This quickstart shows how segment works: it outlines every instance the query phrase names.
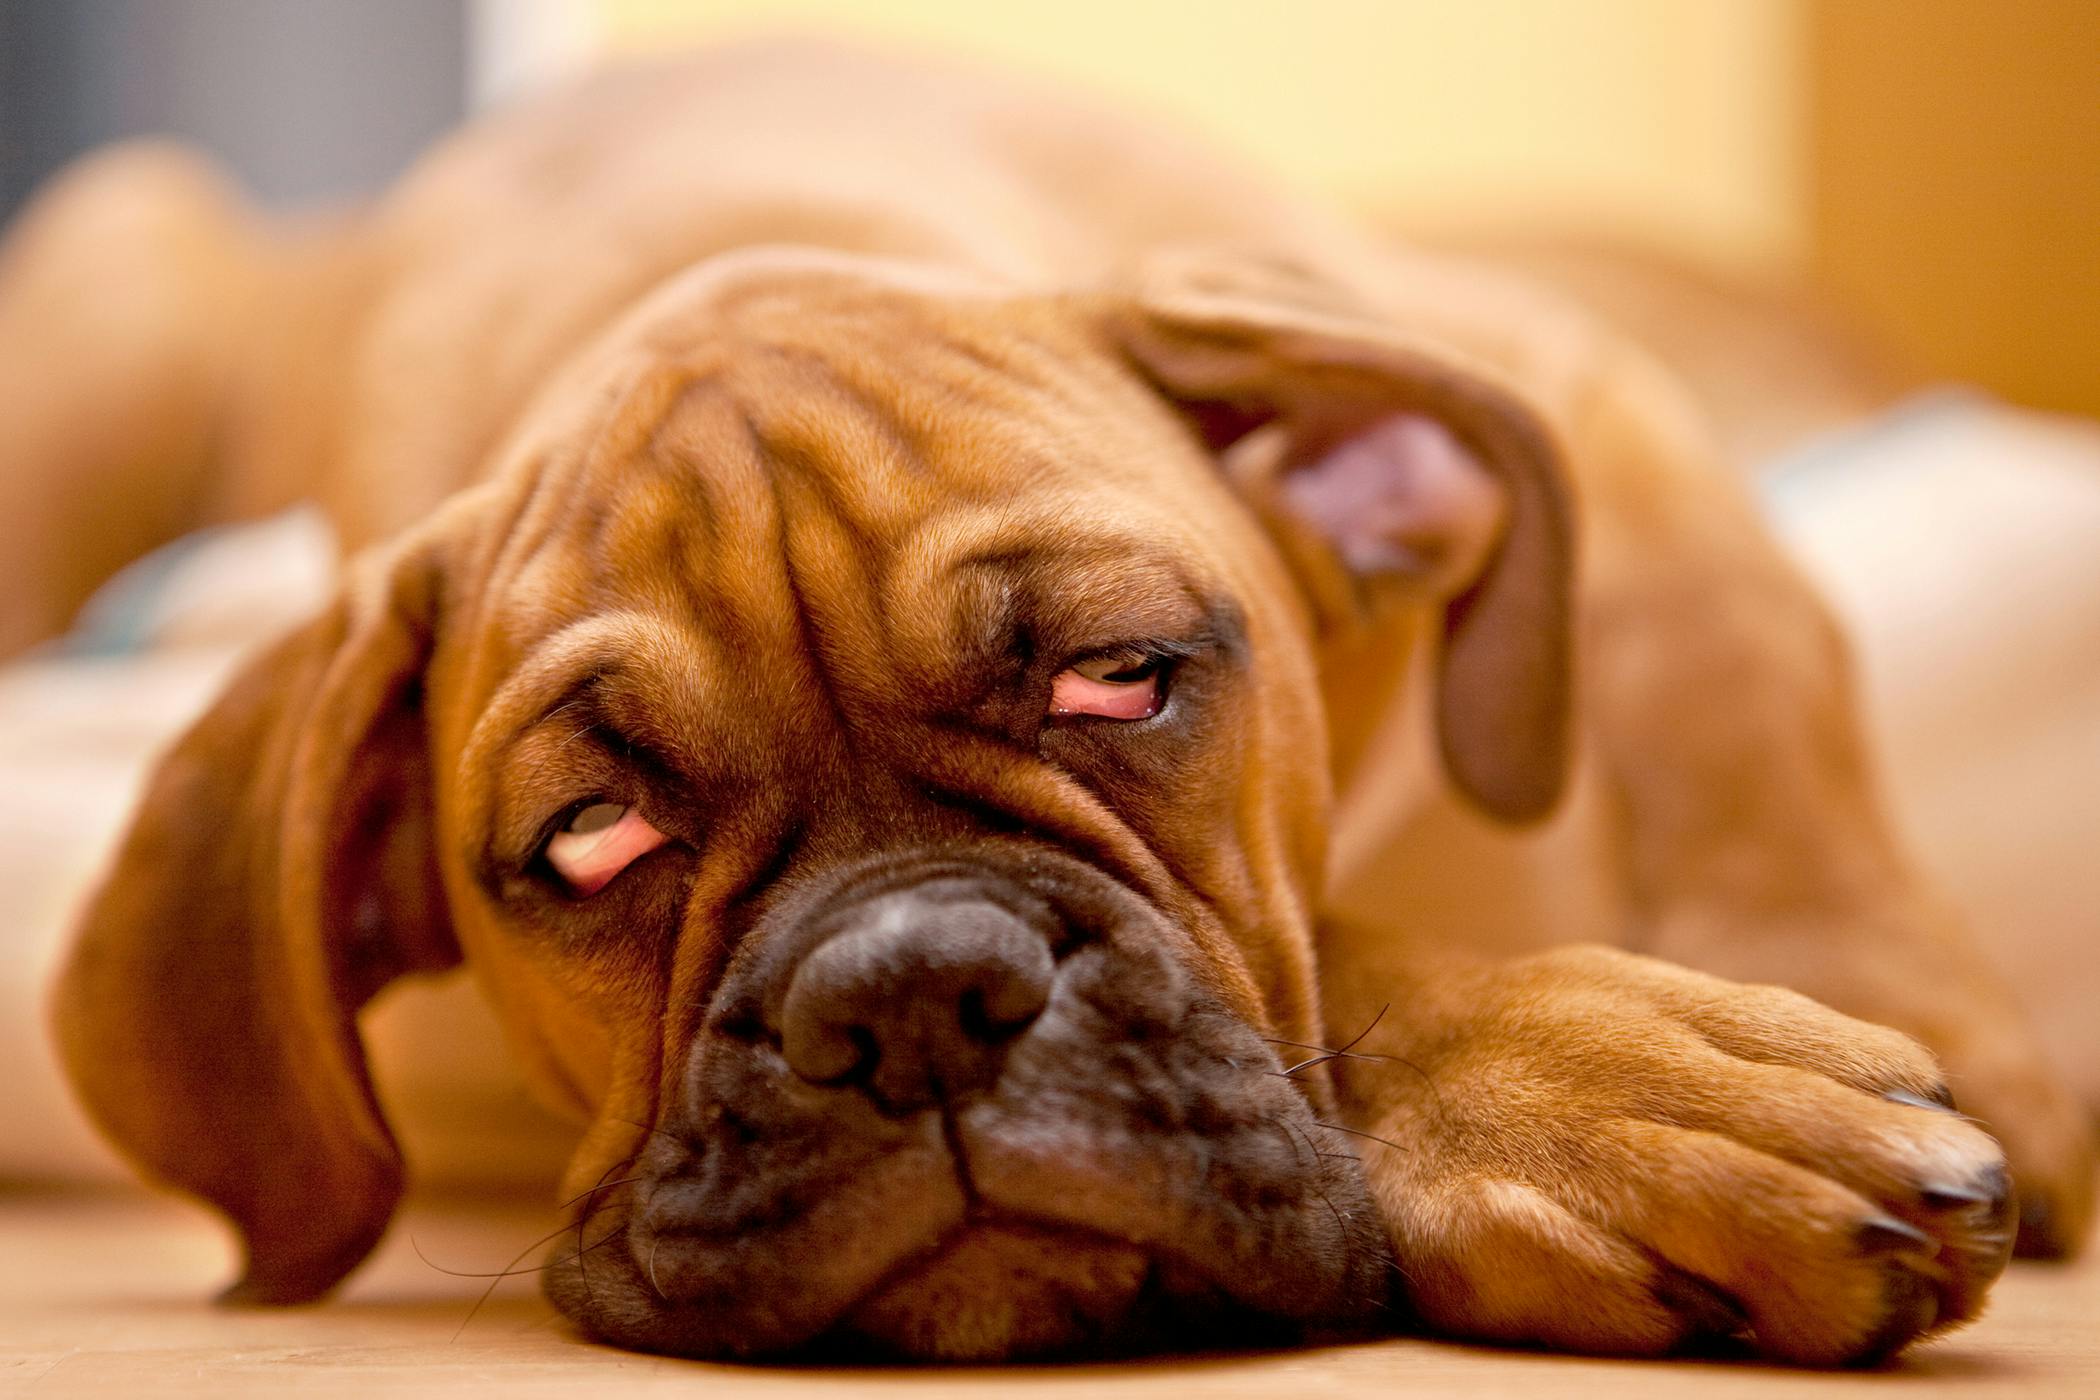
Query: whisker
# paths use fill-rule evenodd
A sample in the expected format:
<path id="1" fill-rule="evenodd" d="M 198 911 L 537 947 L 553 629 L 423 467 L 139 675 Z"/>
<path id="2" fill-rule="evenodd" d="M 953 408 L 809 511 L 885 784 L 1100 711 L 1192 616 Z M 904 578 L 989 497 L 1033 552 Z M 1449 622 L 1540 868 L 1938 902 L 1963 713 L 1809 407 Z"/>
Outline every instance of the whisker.
<path id="1" fill-rule="evenodd" d="M 1263 1037 L 1266 1043 L 1290 1048 L 1316 1052 L 1316 1059 L 1337 1058 L 1371 1061 L 1387 1060 L 1393 1057 L 1382 1054 L 1344 1051 L 1282 1039 Z"/>
<path id="2" fill-rule="evenodd" d="M 574 743 L 596 732 L 600 726 L 593 724 L 586 724 L 577 728 L 556 744 L 550 752 L 550 757 L 557 756 Z"/>
<path id="3" fill-rule="evenodd" d="M 428 1258 L 412 1235 L 409 1243 L 423 1262 L 442 1273 L 461 1278 L 488 1278 L 489 1282 L 455 1332 L 452 1340 L 457 1341 L 506 1277 L 544 1272 L 548 1269 L 581 1262 L 584 1256 L 616 1238 L 625 1227 L 616 1228 L 591 1245 L 585 1247 L 583 1231 L 598 1194 L 634 1184 L 644 1179 L 638 1175 L 609 1182 L 604 1179 L 622 1164 L 610 1164 L 592 1188 L 557 1204 L 556 1210 L 564 1210 L 581 1200 L 592 1202 L 576 1219 L 577 1250 L 568 1257 L 527 1268 L 517 1267 L 527 1255 L 565 1233 L 570 1227 L 568 1221 L 525 1246 L 501 1270 L 490 1272 L 461 1271 L 449 1269 Z M 588 1278 L 585 1270 L 585 1282 L 588 1289 Z"/>
<path id="4" fill-rule="evenodd" d="M 1310 1188 L 1326 1206 L 1335 1220 L 1340 1231 L 1346 1236 L 1348 1231 L 1348 1226 L 1346 1220 L 1316 1179 L 1309 1177 L 1307 1183 Z M 1295 1148 L 1298 1138 L 1292 1134 L 1293 1126 L 1285 1119 L 1275 1120 L 1291 1139 Z M 1305 1142 L 1316 1158 L 1320 1155 L 1318 1148 L 1312 1145 L 1308 1136 Z"/>
<path id="5" fill-rule="evenodd" d="M 613 1120 L 641 1130 L 653 1137 L 659 1137 L 683 1151 L 691 1151 L 690 1146 L 686 1141 L 658 1127 L 622 1117 L 614 1116 Z"/>
<path id="6" fill-rule="evenodd" d="M 524 1268 L 517 1267 L 518 1263 L 535 1249 L 544 1246 L 568 1231 L 567 1222 L 527 1245 L 503 1268 L 493 1271 L 465 1271 L 449 1268 L 438 1263 L 425 1253 L 411 1232 L 409 1236 L 410 1245 L 420 1261 L 435 1271 L 450 1277 L 468 1279 L 500 1279 L 543 1271 L 548 1265 L 543 1264 Z"/>
<path id="7" fill-rule="evenodd" d="M 1405 1155 L 1411 1155 L 1410 1150 L 1381 1136 L 1323 1120 L 1313 1120 L 1319 1126 L 1377 1142 Z"/>
<path id="8" fill-rule="evenodd" d="M 585 1195 L 585 1200 L 575 1222 L 577 1249 L 572 1258 L 578 1265 L 579 1276 L 592 1307 L 596 1307 L 595 1295 L 584 1259 L 597 1245 L 586 1249 L 583 1242 L 586 1224 L 595 1212 L 597 1195 L 614 1187 L 605 1184 L 605 1178 L 622 1163 L 615 1163 L 608 1166 L 596 1185 Z M 622 1224 L 597 1243 L 601 1245 L 614 1236 L 623 1233 L 626 1227 Z"/>
<path id="9" fill-rule="evenodd" d="M 462 1278 L 500 1278 L 537 1272 L 549 1266 L 543 1265 L 522 1269 L 517 1267 L 518 1262 L 533 1250 L 550 1242 L 569 1229 L 567 1221 L 529 1244 L 501 1269 L 494 1271 L 470 1271 L 453 1269 L 437 1262 L 424 1251 L 412 1231 L 408 1236 L 411 1247 L 421 1262 L 432 1269 L 448 1276 Z M 593 1191 L 609 1190 L 636 1183 L 643 1178 L 636 1176 L 596 1186 Z M 556 1209 L 562 1211 L 591 1192 L 584 1192 L 557 1204 Z"/>
<path id="10" fill-rule="evenodd" d="M 1315 1068 L 1334 1059 L 1345 1059 L 1394 1064 L 1410 1070 L 1419 1078 L 1434 1098 L 1440 1119 L 1445 1115 L 1445 1106 L 1439 1089 L 1430 1075 L 1417 1064 L 1401 1056 L 1386 1053 L 1360 1052 L 1354 1050 L 1382 1021 L 1389 1011 L 1391 1003 L 1387 1003 L 1360 1032 L 1338 1049 L 1274 1038 L 1264 1038 L 1267 1043 L 1312 1052 L 1312 1057 L 1290 1066 L 1281 1072 L 1271 1071 L 1267 1072 L 1299 1083 L 1295 1076 L 1306 1069 Z"/>
<path id="11" fill-rule="evenodd" d="M 579 696 L 563 703 L 543 716 L 540 722 L 546 723 L 573 709 L 585 703 L 586 697 Z"/>
<path id="12" fill-rule="evenodd" d="M 555 1265 L 550 1263 L 523 1268 L 517 1267 L 520 1260 L 564 1233 L 571 1227 L 565 1222 L 553 1230 L 528 1244 L 501 1269 L 493 1271 L 470 1271 L 453 1269 L 434 1260 L 424 1251 L 412 1232 L 408 1236 L 411 1247 L 421 1262 L 433 1270 L 451 1277 L 494 1280 L 540 1272 Z M 639 1182 L 642 1178 L 638 1176 L 603 1184 L 558 1204 L 556 1210 L 565 1209 L 593 1192 L 609 1190 Z"/>
<path id="13" fill-rule="evenodd" d="M 585 1251 L 583 1246 L 586 1223 L 594 1212 L 598 1188 L 594 1186 L 587 1195 L 584 1203 L 577 1213 L 575 1224 L 577 1248 L 575 1256 L 581 1281 L 594 1312 L 596 1308 L 595 1294 L 588 1276 L 588 1268 L 584 1261 Z"/>
<path id="14" fill-rule="evenodd" d="M 1348 1054 L 1372 1032 L 1382 1021 L 1391 1008 L 1388 1001 L 1359 1033 L 1334 1053 L 1341 1055 Z"/>
<path id="15" fill-rule="evenodd" d="M 520 1274 L 538 1273 L 580 1258 L 580 1254 L 567 1260 L 555 1261 L 528 1269 L 517 1269 L 517 1263 L 532 1252 L 565 1232 L 565 1225 L 530 1244 L 513 1257 L 505 1269 L 486 1276 L 491 1280 L 454 1333 L 452 1341 L 457 1342 L 474 1318 L 491 1297 L 504 1278 Z M 452 1273 L 460 1277 L 479 1277 L 484 1275 L 468 1274 L 443 1269 L 426 1258 L 411 1235 L 411 1245 L 423 1260 L 441 1272 Z M 614 1231 L 590 1247 L 594 1249 L 606 1243 L 619 1232 Z"/>
<path id="16" fill-rule="evenodd" d="M 1327 1053 L 1313 1056 L 1285 1068 L 1282 1072 L 1283 1077 L 1290 1078 L 1307 1069 L 1315 1068 L 1342 1057 L 1337 1053 Z"/>
<path id="17" fill-rule="evenodd" d="M 1266 1043 L 1313 1052 L 1313 1058 L 1292 1067 L 1289 1073 L 1337 1058 L 1380 1060 L 1392 1057 L 1377 1054 L 1355 1053 L 1355 1048 L 1379 1025 L 1390 1010 L 1390 1003 L 1386 1003 L 1366 1026 L 1339 1049 L 1276 1038 L 1264 1037 Z"/>
<path id="18" fill-rule="evenodd" d="M 1300 1155 L 1302 1164 L 1302 1157 L 1299 1138 L 1290 1134 L 1288 1120 L 1280 1119 L 1273 1119 L 1270 1124 L 1280 1130 L 1290 1144 L 1295 1155 Z"/>
<path id="19" fill-rule="evenodd" d="M 638 1183 L 645 1179 L 640 1174 L 589 1188 L 557 1204 L 556 1209 L 563 1210 L 599 1193 Z"/>

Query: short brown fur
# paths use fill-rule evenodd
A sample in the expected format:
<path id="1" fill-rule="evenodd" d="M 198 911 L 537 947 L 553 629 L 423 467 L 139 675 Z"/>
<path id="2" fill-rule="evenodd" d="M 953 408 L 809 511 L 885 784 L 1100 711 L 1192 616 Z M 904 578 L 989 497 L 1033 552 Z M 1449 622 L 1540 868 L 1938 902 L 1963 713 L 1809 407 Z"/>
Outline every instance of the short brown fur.
<path id="1" fill-rule="evenodd" d="M 645 1212 L 591 1190 L 649 1163 L 700 1081 L 734 1098 L 735 987 L 757 983 L 805 894 L 894 850 L 973 850 L 1003 871 L 1038 859 L 1056 899 L 1093 909 L 1137 974 L 1100 981 L 1101 1006 L 1155 978 L 1220 1046 L 1326 1045 L 1376 1023 L 1363 1054 L 1195 1100 L 1321 1145 L 1295 1215 L 1307 1253 L 1183 1258 L 1215 1288 L 1236 1272 L 1327 1281 L 1232 1299 L 1298 1325 L 1357 1322 L 1389 1250 L 1414 1311 L 1452 1333 L 1639 1354 L 1743 1330 L 1770 1356 L 1823 1364 L 1874 1357 L 1975 1313 L 2010 1244 L 1999 1146 L 1967 1119 L 1928 1110 L 1942 1071 L 2007 1147 L 2031 1248 L 2060 1252 L 2085 1235 L 2093 1155 L 2086 1128 L 1967 938 L 1898 851 L 1874 790 L 1840 642 L 1654 366 L 1590 322 L 1500 274 L 1371 241 L 1166 137 L 1012 84 L 798 45 L 739 49 L 605 78 L 463 133 L 373 207 L 331 227 L 283 228 L 240 210 L 194 156 L 150 146 L 99 155 L 48 190 L 0 255 L 0 369 L 17 389 L 1 412 L 10 648 L 51 633 L 119 558 L 190 527 L 317 496 L 359 557 L 339 605 L 257 662 L 164 763 L 57 993 L 59 1042 L 89 1108 L 142 1166 L 227 1211 L 249 1246 L 242 1297 L 293 1302 L 329 1289 L 385 1228 L 402 1168 L 363 1071 L 354 1013 L 388 978 L 466 960 L 542 1094 L 588 1124 L 569 1176 L 587 1218 L 641 1231 Z M 1051 1265 L 1037 1228 L 1003 1227 L 899 1283 L 890 1178 L 937 1146 L 912 1137 L 833 1187 L 829 1235 L 781 1235 L 784 1258 L 735 1264 L 759 1298 L 714 1332 L 663 1322 L 641 1257 L 599 1278 L 630 1312 L 608 1313 L 568 1259 L 550 1286 L 586 1327 L 632 1345 L 727 1353 L 793 1348 L 843 1325 L 915 1354 L 992 1357 L 1100 1341 L 1161 1249 L 1116 1171 L 1077 1187 L 994 1150 L 976 1186 L 1038 1209 L 1093 1190 L 1079 1263 Z M 1291 509 L 1285 478 L 1327 445 L 1395 412 L 1433 419 L 1495 472 L 1495 533 L 1450 541 L 1465 578 L 1421 585 L 1357 575 Z M 1203 721 L 1123 743 L 1092 729 L 1045 730 L 1025 661 L 1001 690 L 1009 612 L 1065 654 L 1139 634 L 1200 637 L 1185 683 Z M 528 869 L 546 808 L 582 783 L 649 807 L 675 844 L 587 906 L 557 908 Z M 1002 1106 L 957 1128 L 1011 1147 Z M 625 752 L 562 718 L 583 700 Z M 1227 1188 L 1188 1219 L 1253 1209 Z"/>

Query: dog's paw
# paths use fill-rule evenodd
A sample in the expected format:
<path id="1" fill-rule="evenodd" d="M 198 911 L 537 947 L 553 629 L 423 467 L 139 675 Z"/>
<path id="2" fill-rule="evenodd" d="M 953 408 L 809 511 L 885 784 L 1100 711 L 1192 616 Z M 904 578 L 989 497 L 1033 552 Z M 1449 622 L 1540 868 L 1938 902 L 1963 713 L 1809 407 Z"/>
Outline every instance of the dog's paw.
<path id="1" fill-rule="evenodd" d="M 2042 1052 L 2029 1035 L 2008 1043 L 1959 1044 L 1943 1052 L 1959 1109 L 1971 1115 L 1999 1139 L 2010 1163 L 2018 1202 L 2017 1255 L 2061 1260 L 2079 1252 L 2091 1237 L 2095 1211 L 2095 1174 L 2100 1168 L 2092 1119 L 2046 1064 Z"/>
<path id="2" fill-rule="evenodd" d="M 1850 918 L 1813 918 L 1776 922 L 1700 909 L 1662 921 L 1649 947 L 1671 960 L 1743 980 L 1783 982 L 1845 1012 L 1914 1035 L 1938 1056 L 1957 1106 L 1997 1137 L 2009 1162 L 2018 1202 L 2017 1255 L 2040 1258 L 2067 1258 L 2084 1246 L 2093 1229 L 2100 1146 L 2086 1110 L 2055 1069 L 2010 990 L 1986 962 L 1965 926 L 1948 910 L 1920 901 L 1906 901 Z"/>
<path id="3" fill-rule="evenodd" d="M 2017 1203 L 2016 1255 L 2059 1260 L 2078 1253 L 2092 1235 L 2095 1207 L 2096 1142 L 2092 1118 L 2051 1066 L 2039 1040 L 2009 1001 L 1942 999 L 1938 1006 L 1923 988 L 1905 988 L 1909 996 L 1882 995 L 1851 1009 L 1919 1036 L 1939 1057 L 1956 1106 L 1999 1140 L 2010 1166 Z"/>
<path id="4" fill-rule="evenodd" d="M 1975 1317 L 2012 1247 L 2012 1211 L 2004 1155 L 1988 1135 L 1949 1108 L 1933 1058 L 1906 1035 L 1845 1017 L 1788 990 L 1732 984 L 1643 957 L 1575 947 L 1507 963 L 1441 984 L 1403 1064 L 1350 1063 L 1346 1090 L 1391 1149 L 1367 1161 L 1415 1307 L 1432 1326 L 1458 1334 L 1603 1352 L 1657 1354 L 1716 1337 L 1741 1336 L 1771 1358 L 1816 1365 L 1876 1362 L 1913 1340 Z"/>

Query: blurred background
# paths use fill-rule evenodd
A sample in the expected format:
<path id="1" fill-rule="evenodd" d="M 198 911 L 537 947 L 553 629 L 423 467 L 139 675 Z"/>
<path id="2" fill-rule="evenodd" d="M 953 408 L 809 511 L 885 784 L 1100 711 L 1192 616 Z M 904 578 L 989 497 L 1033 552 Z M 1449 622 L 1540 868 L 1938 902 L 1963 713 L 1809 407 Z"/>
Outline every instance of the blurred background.
<path id="1" fill-rule="evenodd" d="M 1396 232 L 1498 249 L 1617 318 L 1685 375 L 1713 412 L 1731 459 L 1755 474 L 1774 522 L 1851 627 L 1898 807 L 1921 855 L 1975 917 L 2091 1103 L 2100 1096 L 2100 647 L 2100 426 L 2100 245 L 2100 0 L 703 0 L 0 0 L 0 219 L 72 155 L 125 134 L 172 133 L 211 147 L 270 205 L 372 195 L 458 121 L 598 62 L 760 31 L 858 36 L 1040 72 L 1179 122 Z M 0 1122 L 35 1125 L 0 1152 L 0 1178 L 65 1174 L 99 1151 L 56 1082 L 37 1007 L 76 901 L 96 872 L 151 753 L 214 693 L 236 656 L 327 596 L 333 559 L 325 525 L 283 520 L 159 565 L 102 612 L 123 615 L 121 657 L 100 641 L 0 669 L 0 895 Z M 488 1089 L 495 1069 L 460 1062 L 464 1001 L 425 1015 L 432 1052 L 411 1028 L 376 1039 L 381 1083 L 420 1071 L 433 1112 L 407 1130 L 418 1151 L 444 1135 L 478 1153 L 528 1109 Z M 409 1021 L 414 988 L 375 1009 Z"/>
<path id="2" fill-rule="evenodd" d="M 35 180 L 87 146 L 132 132 L 175 131 L 218 149 L 265 199 L 286 201 L 373 191 L 462 115 L 603 57 L 781 28 L 864 35 L 1036 69 L 1153 108 L 1357 208 L 1414 228 L 1530 230 L 1665 253 L 1766 285 L 1804 275 L 1901 374 L 1978 383 L 2025 405 L 2100 414 L 2100 3 L 2087 0 L 1063 0 L 303 0 L 9 0 L 0 5 L 0 216 L 17 205 Z"/>

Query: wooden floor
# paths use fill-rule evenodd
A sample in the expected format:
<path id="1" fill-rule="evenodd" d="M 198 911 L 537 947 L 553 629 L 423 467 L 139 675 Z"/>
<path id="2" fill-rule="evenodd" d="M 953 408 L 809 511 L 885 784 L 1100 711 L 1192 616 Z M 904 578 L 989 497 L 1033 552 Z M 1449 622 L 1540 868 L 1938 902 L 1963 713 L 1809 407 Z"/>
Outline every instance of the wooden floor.
<path id="1" fill-rule="evenodd" d="M 2074 1267 L 2016 1266 L 1983 1322 L 1879 1372 L 1836 1375 L 1722 1363 L 1624 1363 L 1554 1357 L 1408 1340 L 1297 1352 L 1117 1365 L 991 1370 L 845 1371 L 719 1366 L 638 1356 L 578 1341 L 540 1300 L 530 1275 L 509 1279 L 477 1310 L 484 1283 L 440 1272 L 499 1270 L 544 1228 L 535 1218 L 429 1205 L 413 1208 L 341 1299 L 311 1308 L 262 1312 L 223 1311 L 202 1301 L 229 1272 L 229 1249 L 214 1225 L 188 1206 L 131 1195 L 0 1195 L 0 1395 L 146 1397 L 441 1395 L 463 1400 L 484 1396 L 693 1394 L 717 1400 L 814 1394 L 1083 1396 L 1259 1397 L 1609 1396 L 1613 1400 L 1647 1397 L 1996 1395 L 2100 1397 L 2100 1256 Z"/>

